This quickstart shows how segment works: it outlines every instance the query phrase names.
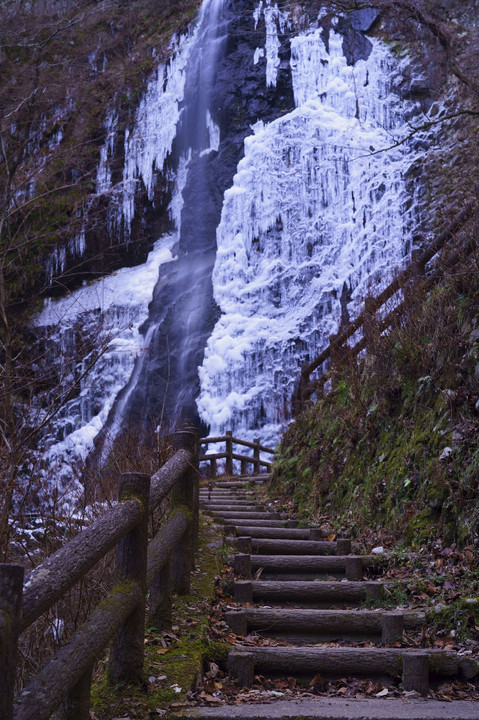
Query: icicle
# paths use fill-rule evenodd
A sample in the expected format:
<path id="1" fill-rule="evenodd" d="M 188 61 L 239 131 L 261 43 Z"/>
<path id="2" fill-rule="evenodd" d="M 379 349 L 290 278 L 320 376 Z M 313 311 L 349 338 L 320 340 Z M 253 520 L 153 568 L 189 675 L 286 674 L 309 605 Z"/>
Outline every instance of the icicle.
<path id="1" fill-rule="evenodd" d="M 274 444 L 285 418 L 294 383 L 307 352 L 312 357 L 326 345 L 330 333 L 336 332 L 341 314 L 340 296 L 345 283 L 353 292 L 348 308 L 351 317 L 358 312 L 370 278 L 379 275 L 386 284 L 390 268 L 402 264 L 412 218 L 404 211 L 405 188 L 403 178 L 414 157 L 403 147 L 374 155 L 375 150 L 390 147 L 405 131 L 400 102 L 391 88 L 399 67 L 386 47 L 374 39 L 370 57 L 349 67 L 342 51 L 342 37 L 331 30 L 327 51 L 319 28 L 291 39 L 291 63 L 296 110 L 268 124 L 257 123 L 245 143 L 245 155 L 239 164 L 232 188 L 225 193 L 221 222 L 217 232 L 218 253 L 213 278 L 215 299 L 223 314 L 209 339 L 200 373 L 201 390 L 198 402 L 199 413 L 215 435 L 227 429 L 254 437 L 257 426 L 268 426 L 261 434 Z M 262 11 L 274 17 L 274 8 L 267 4 Z"/>

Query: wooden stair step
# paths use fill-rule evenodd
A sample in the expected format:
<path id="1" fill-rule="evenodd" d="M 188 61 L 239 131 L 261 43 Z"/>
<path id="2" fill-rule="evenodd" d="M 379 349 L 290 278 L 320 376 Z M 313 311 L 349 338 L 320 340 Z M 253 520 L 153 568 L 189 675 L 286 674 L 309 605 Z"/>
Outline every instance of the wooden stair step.
<path id="1" fill-rule="evenodd" d="M 199 502 L 210 507 L 218 506 L 225 507 L 231 507 L 232 502 L 235 507 L 243 507 L 247 508 L 252 507 L 261 506 L 262 509 L 266 507 L 265 504 L 258 501 L 254 498 L 246 499 L 242 500 L 234 498 L 210 498 L 212 499 L 201 498 Z"/>
<path id="2" fill-rule="evenodd" d="M 261 554 L 304 555 L 335 555 L 339 549 L 343 548 L 344 544 L 338 546 L 338 541 L 282 539 L 272 539 L 251 537 L 251 550 L 257 554 Z M 245 548 L 245 544 L 238 543 L 238 539 L 235 544 L 239 547 Z M 348 550 L 345 551 L 338 554 L 349 554 Z M 350 543 L 345 546 L 351 548 Z"/>
<path id="3" fill-rule="evenodd" d="M 299 572 L 346 573 L 347 580 L 361 580 L 364 568 L 378 565 L 380 561 L 377 556 L 331 555 L 256 555 L 239 553 L 228 558 L 228 562 L 233 565 L 235 573 L 245 578 L 251 578 L 254 571 L 260 568 L 266 571 L 273 571 L 286 573 L 291 572 Z"/>
<path id="4" fill-rule="evenodd" d="M 352 634 L 360 636 L 372 636 L 381 635 L 381 641 L 387 645 L 400 639 L 403 629 L 411 629 L 419 627 L 425 622 L 425 613 L 420 611 L 352 610 L 336 610 L 269 608 L 245 608 L 237 610 L 230 610 L 225 613 L 225 620 L 237 635 L 244 636 L 255 630 L 261 633 L 277 634 L 289 631 L 314 636 L 323 635 L 340 637 L 345 634 Z"/>
<path id="5" fill-rule="evenodd" d="M 385 588 L 390 587 L 392 582 L 368 581 L 265 581 L 237 580 L 233 583 L 234 591 L 234 597 L 237 602 L 246 603 L 256 602 L 260 599 L 270 602 L 294 602 L 298 604 L 303 603 L 320 602 L 329 604 L 341 602 L 353 603 L 380 598 Z"/>
<path id="6" fill-rule="evenodd" d="M 311 536 L 311 532 L 316 529 L 284 528 L 258 527 L 245 525 L 247 526 L 229 526 L 228 529 L 233 538 L 239 535 L 258 538 L 275 539 L 289 539 L 306 540 L 313 539 Z"/>
<path id="7" fill-rule="evenodd" d="M 200 507 L 206 511 L 212 513 L 222 514 L 224 512 L 233 512 L 237 511 L 242 513 L 245 512 L 250 513 L 252 512 L 257 513 L 261 512 L 262 513 L 268 512 L 264 505 L 256 504 L 247 504 L 243 505 L 233 501 L 227 504 L 223 503 L 214 503 L 205 501 L 200 503 Z"/>
<path id="8" fill-rule="evenodd" d="M 223 523 L 229 527 L 224 531 L 227 535 L 230 527 L 236 527 L 240 532 L 242 524 L 249 527 L 257 525 L 261 527 L 290 528 L 296 527 L 297 521 L 285 519 L 279 520 L 262 519 L 260 520 L 253 520 L 234 518 Z M 214 520 L 219 521 L 217 517 Z"/>
<path id="9" fill-rule="evenodd" d="M 215 518 L 233 521 L 236 519 L 244 519 L 259 520 L 263 518 L 267 519 L 282 520 L 288 519 L 286 513 L 274 512 L 270 512 L 266 510 L 254 512 L 244 512 L 240 510 L 236 510 L 232 510 L 222 511 L 221 512 L 211 511 L 211 513 Z"/>
<path id="10" fill-rule="evenodd" d="M 246 489 L 251 484 L 261 484 L 265 482 L 270 477 L 262 476 L 253 476 L 244 480 L 234 481 L 214 481 L 214 486 L 218 488 L 227 489 Z"/>
<path id="11" fill-rule="evenodd" d="M 420 650 L 404 648 L 296 647 L 291 646 L 279 647 L 245 647 L 237 646 L 229 653 L 228 664 L 230 676 L 237 679 L 242 685 L 252 685 L 256 673 L 272 674 L 286 672 L 290 675 L 310 673 L 314 674 L 364 676 L 390 675 L 395 676 L 408 673 L 408 664 L 418 668 L 427 675 L 454 676 L 460 674 L 460 663 L 456 652 L 437 649 Z"/>

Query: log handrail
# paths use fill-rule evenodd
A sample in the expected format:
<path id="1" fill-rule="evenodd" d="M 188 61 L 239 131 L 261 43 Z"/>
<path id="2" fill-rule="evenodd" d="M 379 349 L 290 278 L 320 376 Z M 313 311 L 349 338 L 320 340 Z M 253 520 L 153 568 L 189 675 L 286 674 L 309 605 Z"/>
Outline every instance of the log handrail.
<path id="1" fill-rule="evenodd" d="M 150 622 L 164 622 L 165 592 L 188 593 L 197 542 L 199 502 L 199 452 L 198 433 L 195 428 L 186 427 L 170 437 L 176 454 L 151 477 L 137 473 L 126 473 L 121 476 L 119 502 L 23 578 L 23 569 L 20 565 L 0 564 L 0 669 L 2 676 L 0 687 L 0 715 L 3 720 L 47 720 L 64 701 L 66 720 L 87 720 L 89 716 L 89 696 L 94 662 L 102 650 L 113 640 L 110 656 L 109 677 L 113 682 L 142 680 L 146 592 L 150 588 Z M 102 558 L 115 547 L 116 584 L 85 622 L 14 700 L 15 662 L 19 635 L 56 602 Z M 147 536 L 148 516 L 170 494 L 170 516 L 149 544 Z M 160 587 L 166 565 L 172 582 L 165 587 Z"/>
<path id="2" fill-rule="evenodd" d="M 348 325 L 346 329 L 337 335 L 331 336 L 329 345 L 312 361 L 302 366 L 298 385 L 294 393 L 292 403 L 294 416 L 304 408 L 305 403 L 330 377 L 329 373 L 325 373 L 319 378 L 311 382 L 310 375 L 329 359 L 333 360 L 334 350 L 339 351 L 342 363 L 356 356 L 366 347 L 367 341 L 364 336 L 352 347 L 346 345 L 348 339 L 369 321 L 370 317 L 401 289 L 407 286 L 414 276 L 424 274 L 425 267 L 432 259 L 467 221 L 478 211 L 478 198 L 474 196 L 456 216 L 423 251 L 418 251 L 410 265 L 399 273 L 388 286 L 375 297 L 368 298 L 368 307 L 362 312 Z M 405 304 L 401 303 L 380 321 L 379 325 L 381 332 L 391 325 L 394 319 L 401 311 Z M 446 266 L 453 266 L 460 258 L 460 253 L 453 253 L 452 257 L 445 262 Z M 440 276 L 440 272 L 436 271 L 427 278 L 436 282 Z M 471 252 L 473 243 L 469 242 L 462 251 Z M 475 186 L 474 190 L 477 196 L 479 188 Z"/>
<path id="3" fill-rule="evenodd" d="M 266 452 L 271 454 L 275 454 L 275 450 L 269 447 L 265 446 L 261 444 L 258 445 L 253 442 L 248 441 L 244 440 L 231 436 L 231 442 L 240 445 L 253 449 L 258 447 L 260 451 Z M 230 439 L 230 436 L 224 434 L 224 436 L 201 438 L 200 441 L 200 445 L 205 444 L 211 444 L 220 442 L 224 442 Z"/>
<path id="4" fill-rule="evenodd" d="M 233 475 L 234 469 L 233 460 L 241 462 L 241 475 L 246 474 L 248 464 L 252 464 L 255 473 L 260 473 L 262 466 L 269 472 L 272 468 L 272 461 L 261 459 L 260 452 L 264 452 L 274 455 L 275 450 L 262 444 L 259 439 L 255 439 L 253 442 L 241 439 L 233 436 L 232 431 L 227 431 L 225 435 L 219 436 L 213 436 L 199 439 L 200 445 L 208 445 L 218 443 L 225 443 L 226 447 L 225 451 L 221 452 L 202 455 L 199 457 L 200 462 L 210 462 L 210 476 L 214 479 L 217 475 L 217 460 L 226 459 L 226 474 Z M 233 444 L 240 445 L 248 448 L 253 449 L 253 457 L 233 452 Z"/>

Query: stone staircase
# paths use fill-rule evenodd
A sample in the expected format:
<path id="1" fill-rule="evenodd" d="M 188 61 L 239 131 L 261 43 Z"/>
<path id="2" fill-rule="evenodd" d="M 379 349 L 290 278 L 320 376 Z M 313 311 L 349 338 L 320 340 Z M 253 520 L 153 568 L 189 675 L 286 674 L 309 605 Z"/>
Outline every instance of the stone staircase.
<path id="1" fill-rule="evenodd" d="M 358 714 L 354 709 L 356 701 L 350 699 L 344 715 L 332 713 L 331 704 L 339 712 L 335 699 L 331 698 L 326 712 L 319 701 L 307 711 L 303 701 L 295 709 L 289 703 L 286 714 L 272 714 L 271 717 L 343 717 L 426 718 L 479 717 L 479 702 L 452 703 L 459 715 L 451 714 L 452 707 L 446 703 L 424 699 L 430 685 L 448 678 L 470 679 L 478 674 L 478 663 L 470 657 L 460 657 L 454 650 L 420 649 L 404 646 L 403 631 L 412 631 L 424 625 L 425 613 L 415 610 L 392 610 L 387 608 L 387 596 L 394 583 L 381 580 L 381 566 L 385 560 L 384 554 L 360 555 L 349 539 L 326 540 L 319 528 L 301 529 L 283 513 L 273 511 L 258 500 L 255 488 L 268 477 L 264 475 L 246 480 L 216 482 L 214 488 L 201 490 L 201 505 L 223 528 L 234 553 L 227 559 L 234 570 L 235 578 L 231 589 L 237 608 L 225 611 L 225 619 L 238 639 L 229 652 L 228 675 L 242 687 L 250 687 L 258 674 L 264 677 L 299 677 L 308 685 L 346 676 L 370 679 L 391 685 L 400 683 L 410 699 L 368 700 L 367 715 L 363 704 Z M 201 708 L 181 716 L 214 717 L 269 717 L 249 711 L 222 705 L 222 709 Z M 240 641 L 252 632 L 287 644 L 251 646 Z M 396 714 L 404 711 L 404 702 L 409 702 L 407 715 Z M 271 706 L 279 711 L 278 702 Z M 380 712 L 380 703 L 386 707 Z"/>

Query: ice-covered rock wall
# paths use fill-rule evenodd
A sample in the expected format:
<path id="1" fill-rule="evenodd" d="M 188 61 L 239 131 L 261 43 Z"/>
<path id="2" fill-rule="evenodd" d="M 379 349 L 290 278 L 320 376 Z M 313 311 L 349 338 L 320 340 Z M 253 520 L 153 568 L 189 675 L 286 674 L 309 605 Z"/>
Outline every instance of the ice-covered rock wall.
<path id="1" fill-rule="evenodd" d="M 345 36 L 335 31 L 334 27 L 311 29 L 291 38 L 291 69 L 296 109 L 267 124 L 259 120 L 244 145 L 244 158 L 239 163 L 232 187 L 226 191 L 217 238 L 217 258 L 213 275 L 214 297 L 222 312 L 206 347 L 205 359 L 200 369 L 201 393 L 198 402 L 200 414 L 214 435 L 233 428 L 235 434 L 256 436 L 260 429 L 264 441 L 274 443 L 289 414 L 290 401 L 302 362 L 320 353 L 344 316 L 341 299 L 349 298 L 348 310 L 351 317 L 358 313 L 370 286 L 373 293 L 391 277 L 391 270 L 400 266 L 410 250 L 412 217 L 403 179 L 414 158 L 408 146 L 390 147 L 407 132 L 404 116 L 408 103 L 401 102 L 394 88 L 401 68 L 385 44 L 370 38 L 367 58 L 351 62 L 345 49 Z M 257 19 L 263 11 L 267 30 L 266 47 L 255 55 L 266 57 L 266 84 L 274 83 L 278 60 L 275 54 L 277 28 L 287 22 L 275 6 L 264 3 L 257 8 Z"/>

